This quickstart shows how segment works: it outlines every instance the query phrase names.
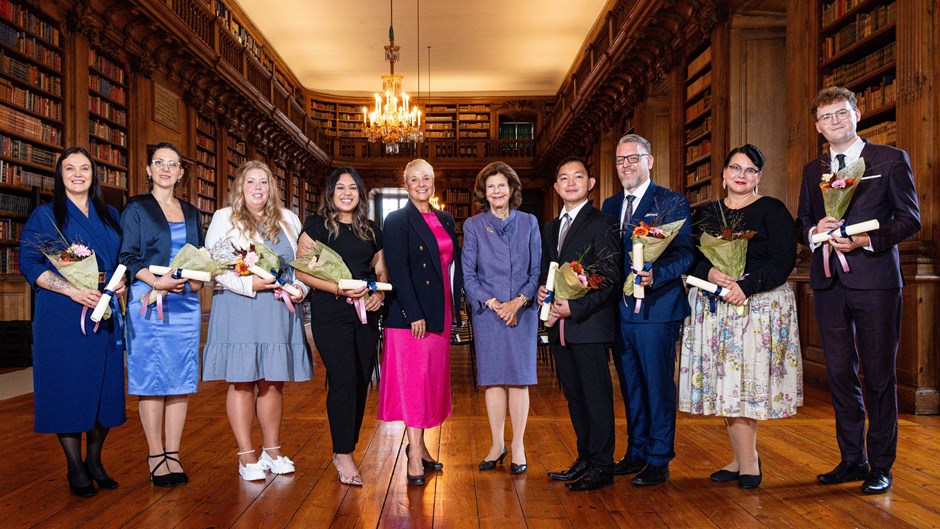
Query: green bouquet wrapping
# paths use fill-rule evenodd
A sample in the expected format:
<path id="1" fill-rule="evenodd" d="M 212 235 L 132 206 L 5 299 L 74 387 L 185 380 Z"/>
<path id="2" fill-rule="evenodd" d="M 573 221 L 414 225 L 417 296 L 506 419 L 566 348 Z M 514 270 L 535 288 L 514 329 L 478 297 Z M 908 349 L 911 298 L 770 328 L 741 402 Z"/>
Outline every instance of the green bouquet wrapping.
<path id="1" fill-rule="evenodd" d="M 712 264 L 716 268 L 723 273 L 734 278 L 741 278 L 744 274 L 748 244 L 748 238 L 736 238 L 729 240 L 711 235 L 707 233 L 702 233 L 699 248 L 702 253 Z"/>
<path id="2" fill-rule="evenodd" d="M 98 289 L 99 281 L 99 272 L 96 258 L 94 252 L 88 247 L 78 243 L 73 243 L 64 250 L 59 251 L 45 250 L 43 252 L 60 274 L 78 289 Z M 108 319 L 111 314 L 111 310 L 108 306 L 102 319 Z"/>
<path id="3" fill-rule="evenodd" d="M 866 170 L 864 159 L 860 158 L 841 170 L 831 173 L 823 174 L 820 183 L 826 215 L 841 220 L 845 214 L 860 181 Z"/>
<path id="4" fill-rule="evenodd" d="M 635 248 L 638 244 L 642 245 L 643 257 L 644 264 L 649 264 L 658 259 L 678 233 L 687 219 L 683 219 L 660 226 L 650 226 L 641 221 L 634 229 L 632 236 L 633 247 Z M 626 277 L 623 288 L 624 295 L 633 296 L 636 279 L 636 274 L 632 270 Z M 632 249 L 629 253 L 631 262 L 634 262 Z"/>
<path id="5" fill-rule="evenodd" d="M 337 283 L 344 279 L 353 279 L 352 275 L 341 256 L 322 242 L 314 240 L 312 251 L 292 261 L 289 266 L 322 280 Z"/>
<path id="6" fill-rule="evenodd" d="M 171 261 L 168 267 L 152 265 L 148 268 L 156 275 L 163 275 L 172 269 L 178 269 L 181 278 L 208 281 L 227 270 L 227 263 L 216 261 L 205 248 L 198 248 L 187 242 L 177 253 Z M 153 304 L 157 298 L 156 291 L 151 291 L 145 305 Z"/>

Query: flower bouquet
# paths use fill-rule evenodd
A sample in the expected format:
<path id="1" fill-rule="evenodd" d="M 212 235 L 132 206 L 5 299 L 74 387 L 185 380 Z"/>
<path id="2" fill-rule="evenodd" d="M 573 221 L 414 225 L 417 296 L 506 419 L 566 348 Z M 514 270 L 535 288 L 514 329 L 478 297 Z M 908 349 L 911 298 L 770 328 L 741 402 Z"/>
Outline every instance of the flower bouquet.
<path id="1" fill-rule="evenodd" d="M 213 258 L 208 249 L 195 247 L 187 242 L 177 253 L 168 266 L 152 265 L 148 267 L 149 271 L 158 276 L 166 275 L 175 268 L 172 278 L 177 279 L 189 279 L 207 282 L 213 277 L 224 272 L 226 268 L 226 263 L 217 261 Z M 149 305 L 157 302 L 157 319 L 163 321 L 163 308 L 162 299 L 165 293 L 156 289 L 152 289 L 141 298 L 141 309 L 140 314 L 144 315 Z"/>
<path id="2" fill-rule="evenodd" d="M 559 318 L 550 316 L 550 305 L 555 299 L 562 300 L 575 300 L 581 298 L 591 290 L 601 288 L 606 278 L 582 265 L 583 255 L 577 260 L 560 264 L 552 262 L 546 280 L 546 287 L 548 294 L 544 301 L 539 315 L 546 327 L 552 327 Z M 562 318 L 559 325 L 560 341 L 561 345 L 565 345 L 564 330 L 564 318 Z"/>
<path id="3" fill-rule="evenodd" d="M 823 234 L 814 234 L 813 242 L 825 242 L 823 249 L 824 254 L 823 258 L 825 277 L 831 277 L 829 262 L 830 246 L 827 241 L 834 235 L 845 237 L 879 228 L 877 220 L 864 222 L 856 225 L 845 226 L 843 217 L 866 170 L 864 158 L 859 158 L 842 169 L 832 173 L 824 173 L 819 184 L 822 192 L 825 211 L 826 215 L 839 219 L 839 229 L 831 230 Z M 835 251 L 844 272 L 850 272 L 848 263 L 841 251 Z M 852 233 L 848 232 L 851 227 Z"/>
<path id="4" fill-rule="evenodd" d="M 641 279 L 635 272 L 642 270 L 647 271 L 651 269 L 652 264 L 665 250 L 684 224 L 687 219 L 683 219 L 660 226 L 651 226 L 641 221 L 634 229 L 632 235 L 632 250 L 629 254 L 632 262 L 631 272 L 627 276 L 623 288 L 624 295 L 636 298 L 634 313 L 639 313 L 642 301 L 645 297 L 645 289 L 640 283 Z"/>
<path id="5" fill-rule="evenodd" d="M 280 260 L 277 254 L 260 243 L 250 243 L 248 249 L 237 246 L 229 237 L 218 241 L 209 251 L 212 258 L 224 264 L 226 268 L 233 270 L 239 276 L 255 275 L 266 280 L 274 279 L 280 286 L 275 292 L 275 298 L 283 301 L 289 310 L 293 312 L 294 308 L 288 296 L 296 296 L 302 293 L 299 289 L 281 278 Z"/>
<path id="6" fill-rule="evenodd" d="M 291 266 L 300 271 L 322 280 L 335 283 L 343 290 L 366 287 L 369 291 L 365 297 L 353 300 L 347 297 L 347 303 L 354 305 L 360 320 L 364 325 L 367 321 L 365 306 L 365 300 L 371 292 L 392 290 L 392 285 L 388 283 L 377 282 L 372 280 L 354 279 L 350 271 L 341 256 L 328 246 L 317 240 L 313 240 L 313 250 L 289 263 Z"/>
<path id="7" fill-rule="evenodd" d="M 746 258 L 748 243 L 757 233 L 752 230 L 743 230 L 727 220 L 720 202 L 715 202 L 721 230 L 715 235 L 705 232 L 701 234 L 699 249 L 715 268 L 734 279 L 743 277 L 746 264 Z M 721 296 L 729 291 L 717 286 L 704 279 L 692 277 L 699 283 L 705 283 L 715 286 L 715 290 L 692 281 L 693 286 L 699 286 L 702 291 L 713 294 L 710 299 L 711 311 L 714 312 L 714 295 Z M 743 316 L 745 308 L 742 304 L 734 308 L 739 316 Z"/>
<path id="8" fill-rule="evenodd" d="M 55 245 L 42 249 L 43 253 L 55 267 L 59 273 L 75 287 L 79 289 L 93 289 L 97 290 L 99 282 L 99 273 L 97 261 L 93 250 L 89 247 L 80 243 L 68 243 L 60 231 L 60 236 L 67 245 L 63 250 L 58 244 L 59 250 L 54 249 Z M 80 325 L 83 334 L 87 334 L 85 328 L 85 318 L 89 307 L 83 307 Z M 111 315 L 110 306 L 106 306 L 99 319 L 108 319 Z M 99 326 L 96 322 L 95 332 Z"/>

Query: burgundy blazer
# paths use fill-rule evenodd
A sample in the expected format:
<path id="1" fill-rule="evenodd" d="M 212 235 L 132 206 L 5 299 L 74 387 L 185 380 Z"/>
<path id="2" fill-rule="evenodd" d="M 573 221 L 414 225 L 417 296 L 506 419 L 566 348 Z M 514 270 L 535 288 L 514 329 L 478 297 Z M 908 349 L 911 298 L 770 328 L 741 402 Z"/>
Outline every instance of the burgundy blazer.
<path id="1" fill-rule="evenodd" d="M 813 252 L 810 274 L 810 286 L 814 289 L 827 289 L 837 277 L 842 285 L 849 289 L 870 290 L 900 288 L 904 283 L 901 272 L 897 245 L 920 230 L 921 226 L 919 207 L 910 160 L 906 152 L 890 146 L 865 142 L 861 155 L 865 161 L 866 170 L 845 215 L 846 225 L 873 219 L 879 220 L 880 228 L 868 234 L 874 251 L 858 248 L 845 255 L 851 271 L 844 273 L 834 252 L 830 252 L 830 269 L 833 277 L 826 278 L 824 271 L 822 247 Z M 798 237 L 801 243 L 808 244 L 808 232 L 825 214 L 822 192 L 819 186 L 822 173 L 829 172 L 830 155 L 828 151 L 804 167 L 797 218 Z"/>

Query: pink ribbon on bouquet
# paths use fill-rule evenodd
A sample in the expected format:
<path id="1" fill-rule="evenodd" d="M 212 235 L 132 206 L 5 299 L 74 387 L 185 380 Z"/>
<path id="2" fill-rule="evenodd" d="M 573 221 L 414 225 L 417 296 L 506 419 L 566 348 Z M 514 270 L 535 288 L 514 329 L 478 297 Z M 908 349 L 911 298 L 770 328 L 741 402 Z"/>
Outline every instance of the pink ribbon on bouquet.
<path id="1" fill-rule="evenodd" d="M 149 304 L 148 302 L 151 294 L 155 291 L 156 293 L 156 300 L 157 318 L 160 322 L 164 319 L 163 308 L 163 304 L 164 290 L 152 289 L 145 294 L 141 299 L 141 306 L 140 315 L 145 316 Z"/>
<path id="2" fill-rule="evenodd" d="M 347 297 L 346 300 L 347 304 L 353 305 L 360 320 L 362 324 L 367 324 L 367 317 L 365 305 L 365 298 L 363 297 L 357 298 L 355 299 Z"/>
<path id="3" fill-rule="evenodd" d="M 280 288 L 276 288 L 274 292 L 275 300 L 283 301 L 290 313 L 294 313 L 295 311 L 292 301 L 291 301 L 289 293 Z"/>

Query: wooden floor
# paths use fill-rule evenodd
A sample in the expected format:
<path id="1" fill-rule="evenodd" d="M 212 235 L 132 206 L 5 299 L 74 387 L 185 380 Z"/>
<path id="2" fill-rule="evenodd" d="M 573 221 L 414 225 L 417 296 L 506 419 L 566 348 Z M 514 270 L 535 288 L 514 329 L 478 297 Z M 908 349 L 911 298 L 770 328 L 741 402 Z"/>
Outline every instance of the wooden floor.
<path id="1" fill-rule="evenodd" d="M 726 463 L 731 454 L 721 421 L 679 414 L 676 460 L 671 464 L 672 479 L 664 486 L 638 489 L 619 476 L 612 487 L 589 493 L 574 493 L 546 477 L 546 470 L 564 467 L 573 459 L 574 438 L 563 396 L 549 367 L 540 363 L 540 384 L 532 390 L 531 412 L 526 439 L 529 473 L 513 478 L 505 466 L 483 473 L 476 468 L 490 445 L 482 394 L 474 389 L 466 346 L 453 349 L 454 414 L 442 427 L 428 432 L 428 444 L 446 467 L 422 488 L 406 486 L 403 425 L 376 422 L 373 389 L 357 456 L 366 486 L 360 489 L 340 485 L 331 464 L 331 444 L 325 412 L 324 372 L 318 363 L 313 381 L 286 386 L 282 441 L 285 451 L 296 463 L 297 473 L 248 484 L 237 477 L 235 446 L 224 412 L 225 384 L 204 382 L 192 400 L 182 456 L 192 482 L 173 489 L 152 488 L 147 478 L 146 445 L 136 412 L 136 399 L 128 398 L 128 422 L 108 436 L 105 465 L 122 486 L 89 499 L 74 498 L 67 490 L 64 459 L 54 436 L 32 434 L 32 396 L 0 401 L 0 527 L 68 527 L 199 528 L 210 527 L 428 527 L 631 528 L 661 527 L 914 528 L 940 527 L 940 417 L 901 417 L 899 451 L 893 493 L 879 496 L 862 495 L 858 483 L 839 486 L 820 486 L 813 477 L 838 461 L 831 406 L 823 389 L 807 388 L 807 402 L 796 418 L 762 423 L 758 440 L 765 478 L 760 489 L 745 492 L 732 484 L 713 484 L 706 476 Z M 624 410 L 618 404 L 617 455 L 625 448 Z"/>

